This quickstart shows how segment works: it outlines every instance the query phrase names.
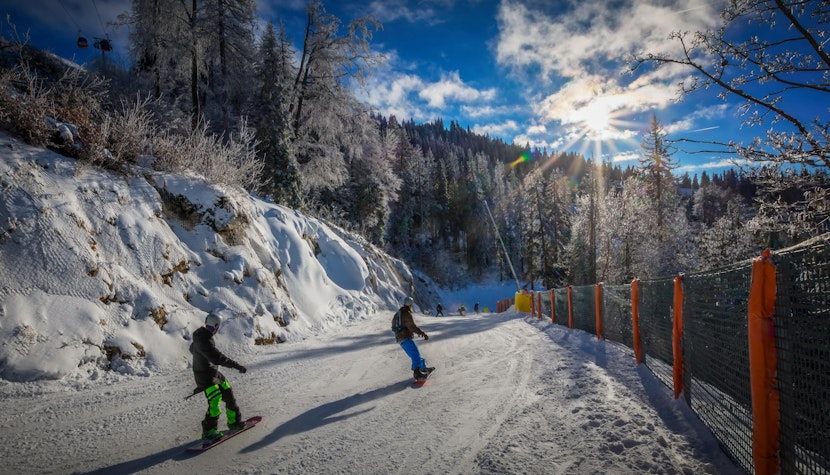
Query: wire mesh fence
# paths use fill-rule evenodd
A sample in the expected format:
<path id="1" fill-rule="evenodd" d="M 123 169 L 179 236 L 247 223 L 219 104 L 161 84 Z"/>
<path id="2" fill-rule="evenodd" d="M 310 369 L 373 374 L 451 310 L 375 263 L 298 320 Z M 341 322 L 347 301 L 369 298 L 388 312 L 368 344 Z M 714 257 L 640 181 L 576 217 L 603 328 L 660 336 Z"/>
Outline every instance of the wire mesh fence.
<path id="1" fill-rule="evenodd" d="M 724 449 L 743 467 L 752 474 L 754 468 L 752 453 L 752 403 L 751 399 L 748 345 L 747 305 L 751 272 L 751 262 L 745 262 L 735 266 L 683 277 L 684 292 L 683 317 L 684 372 L 685 384 L 684 396 L 689 405 L 720 440 Z"/>
<path id="2" fill-rule="evenodd" d="M 749 473 L 756 473 L 755 434 L 749 346 L 748 303 L 753 272 L 753 261 L 743 261 L 726 267 L 682 276 L 682 355 L 676 363 L 673 334 L 675 285 L 673 277 L 639 282 L 637 299 L 640 342 L 644 355 L 643 361 L 652 373 L 669 388 L 674 387 L 673 373 L 675 365 L 682 366 L 683 396 L 689 406 L 711 430 L 727 453 Z M 781 474 L 830 474 L 830 234 L 774 255 L 776 292 L 774 315 L 775 346 L 772 367 L 777 369 L 773 391 L 777 394 L 778 407 L 776 423 L 777 463 Z M 541 315 L 552 316 L 554 323 L 567 326 L 572 315 L 574 328 L 597 335 L 597 313 L 599 309 L 602 338 L 635 349 L 633 317 L 632 285 L 602 285 L 598 310 L 596 284 L 544 291 L 540 297 Z"/>
<path id="3" fill-rule="evenodd" d="M 778 364 L 778 386 L 780 401 L 780 456 L 782 473 L 830 474 L 830 245 L 825 241 L 820 241 L 777 256 L 775 260 L 777 268 L 777 296 L 774 319 Z"/>
<path id="4" fill-rule="evenodd" d="M 603 337 L 608 340 L 620 343 L 630 348 L 633 348 L 632 315 L 631 290 L 631 285 L 604 285 L 602 297 Z"/>
<path id="5" fill-rule="evenodd" d="M 567 292 L 567 288 L 554 289 L 554 323 L 566 326 L 568 326 L 569 316 L 569 309 Z"/>
<path id="6" fill-rule="evenodd" d="M 646 366 L 655 374 L 660 381 L 670 388 L 672 387 L 672 367 L 674 362 L 672 340 L 673 294 L 674 290 L 673 278 L 640 282 L 640 326 Z"/>
<path id="7" fill-rule="evenodd" d="M 577 287 L 572 287 L 572 298 L 573 312 L 574 328 L 579 329 L 596 335 L 596 321 L 595 286 L 579 286 Z"/>

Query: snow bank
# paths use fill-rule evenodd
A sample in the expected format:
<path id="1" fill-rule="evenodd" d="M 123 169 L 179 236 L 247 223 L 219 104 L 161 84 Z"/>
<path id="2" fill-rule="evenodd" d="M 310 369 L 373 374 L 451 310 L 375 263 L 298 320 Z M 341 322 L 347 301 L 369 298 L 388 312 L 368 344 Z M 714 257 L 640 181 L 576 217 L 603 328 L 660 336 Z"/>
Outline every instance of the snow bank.
<path id="1" fill-rule="evenodd" d="M 256 352 L 256 344 L 300 340 L 355 319 L 362 319 L 382 308 L 395 308 L 404 295 L 417 291 L 412 274 L 404 264 L 384 254 L 361 239 L 288 208 L 253 198 L 242 191 L 209 184 L 199 177 L 164 174 L 137 168 L 127 176 L 101 170 L 0 135 L 0 334 L 0 377 L 14 382 L 94 374 L 102 366 L 129 374 L 147 375 L 157 371 L 186 368 L 190 365 L 189 342 L 192 332 L 202 324 L 206 312 L 217 311 L 227 319 L 223 334 L 241 352 Z"/>

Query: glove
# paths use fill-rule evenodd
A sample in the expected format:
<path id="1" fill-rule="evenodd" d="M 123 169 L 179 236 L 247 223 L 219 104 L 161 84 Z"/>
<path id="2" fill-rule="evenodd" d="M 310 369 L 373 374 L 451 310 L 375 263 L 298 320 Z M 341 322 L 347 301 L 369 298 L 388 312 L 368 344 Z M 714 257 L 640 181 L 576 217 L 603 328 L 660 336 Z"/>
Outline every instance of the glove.
<path id="1" fill-rule="evenodd" d="M 240 373 L 245 374 L 247 372 L 247 368 L 241 365 L 237 368 Z"/>
<path id="2" fill-rule="evenodd" d="M 422 334 L 422 335 L 424 339 L 424 340 L 428 340 L 429 338 L 429 336 L 425 333 Z"/>

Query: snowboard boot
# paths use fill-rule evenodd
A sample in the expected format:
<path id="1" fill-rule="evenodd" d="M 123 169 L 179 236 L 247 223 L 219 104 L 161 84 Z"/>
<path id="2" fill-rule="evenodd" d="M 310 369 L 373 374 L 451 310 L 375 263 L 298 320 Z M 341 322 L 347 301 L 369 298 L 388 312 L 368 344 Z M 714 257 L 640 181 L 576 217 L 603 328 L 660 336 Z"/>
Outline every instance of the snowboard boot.
<path id="1" fill-rule="evenodd" d="M 204 440 L 213 442 L 223 437 L 225 435 L 216 429 L 211 429 L 207 431 L 203 431 L 202 436 Z"/>
<path id="2" fill-rule="evenodd" d="M 238 420 L 232 424 L 228 423 L 228 429 L 231 431 L 237 431 L 245 428 L 246 424 L 245 420 Z"/>
<path id="3" fill-rule="evenodd" d="M 417 380 L 426 379 L 431 372 L 435 370 L 435 368 L 433 367 L 428 367 L 423 369 L 421 368 L 417 368 L 413 371 L 415 379 Z"/>

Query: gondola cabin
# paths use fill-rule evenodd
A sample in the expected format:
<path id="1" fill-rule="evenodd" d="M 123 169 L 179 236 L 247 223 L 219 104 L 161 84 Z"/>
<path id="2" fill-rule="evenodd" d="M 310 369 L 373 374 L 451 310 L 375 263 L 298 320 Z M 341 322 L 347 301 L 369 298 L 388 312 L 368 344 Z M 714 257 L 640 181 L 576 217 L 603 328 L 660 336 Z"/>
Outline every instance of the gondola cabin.
<path id="1" fill-rule="evenodd" d="M 104 52 L 108 52 L 112 51 L 112 48 L 111 43 L 109 39 L 104 39 L 96 38 L 96 39 L 93 46 L 97 49 L 99 49 L 103 51 Z"/>

